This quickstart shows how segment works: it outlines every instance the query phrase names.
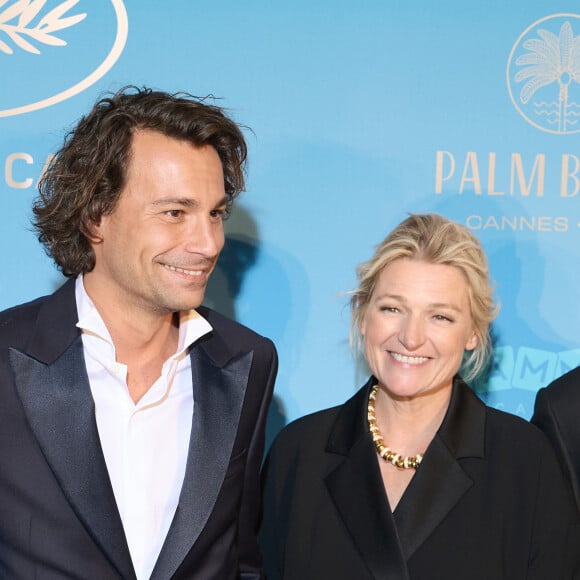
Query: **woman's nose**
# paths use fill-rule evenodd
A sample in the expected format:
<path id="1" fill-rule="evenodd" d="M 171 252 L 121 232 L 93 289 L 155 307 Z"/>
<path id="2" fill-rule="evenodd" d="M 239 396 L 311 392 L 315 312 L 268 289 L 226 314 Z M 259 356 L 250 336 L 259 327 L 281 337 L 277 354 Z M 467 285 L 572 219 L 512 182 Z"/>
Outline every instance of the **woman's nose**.
<path id="1" fill-rule="evenodd" d="M 399 342 L 410 352 L 414 351 L 422 345 L 425 341 L 424 322 L 417 317 L 410 315 L 403 320 L 399 334 Z"/>

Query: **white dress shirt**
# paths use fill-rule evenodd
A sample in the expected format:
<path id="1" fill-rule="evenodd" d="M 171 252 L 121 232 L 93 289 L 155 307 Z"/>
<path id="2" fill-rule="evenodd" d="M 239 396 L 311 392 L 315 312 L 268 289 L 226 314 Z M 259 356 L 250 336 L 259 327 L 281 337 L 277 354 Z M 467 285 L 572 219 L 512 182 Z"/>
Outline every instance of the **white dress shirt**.
<path id="1" fill-rule="evenodd" d="M 92 395 L 95 403 L 97 427 L 109 475 L 138 580 L 145 580 L 150 577 L 176 510 L 184 477 L 190 438 L 194 405 L 189 347 L 202 336 L 211 331 L 211 325 L 194 310 L 180 313 L 177 352 L 163 364 L 161 375 L 136 405 L 131 398 L 126 384 L 127 366 L 116 361 L 116 352 L 109 333 L 101 316 L 85 291 L 81 275 L 76 280 L 76 299 L 86 364 Z"/>

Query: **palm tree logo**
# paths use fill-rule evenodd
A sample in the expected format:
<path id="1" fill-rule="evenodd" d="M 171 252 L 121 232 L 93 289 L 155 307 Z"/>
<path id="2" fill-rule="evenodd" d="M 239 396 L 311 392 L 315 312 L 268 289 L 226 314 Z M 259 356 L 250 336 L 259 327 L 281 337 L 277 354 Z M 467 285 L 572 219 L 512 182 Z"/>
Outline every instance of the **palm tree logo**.
<path id="1" fill-rule="evenodd" d="M 527 121 L 543 131 L 559 134 L 567 134 L 580 132 L 580 103 L 573 101 L 573 95 L 580 98 L 580 36 L 575 36 L 572 24 L 579 24 L 580 15 L 572 14 L 556 14 L 537 21 L 523 33 L 513 47 L 508 61 L 507 80 L 511 99 L 516 108 Z"/>

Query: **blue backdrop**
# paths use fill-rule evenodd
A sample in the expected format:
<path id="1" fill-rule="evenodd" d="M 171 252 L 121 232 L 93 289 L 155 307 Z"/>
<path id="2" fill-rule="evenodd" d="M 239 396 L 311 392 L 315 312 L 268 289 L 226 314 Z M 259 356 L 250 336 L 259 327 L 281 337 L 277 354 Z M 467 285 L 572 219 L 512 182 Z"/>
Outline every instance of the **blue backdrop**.
<path id="1" fill-rule="evenodd" d="M 345 401 L 365 380 L 367 371 L 353 360 L 348 347 L 349 313 L 344 293 L 355 286 L 354 266 L 370 256 L 375 245 L 409 212 L 438 211 L 469 226 L 485 245 L 502 310 L 494 326 L 495 366 L 489 382 L 477 387 L 490 404 L 529 418 L 536 390 L 580 362 L 578 343 L 580 281 L 577 273 L 580 254 L 580 17 L 576 3 L 529 0 L 473 2 L 359 0 L 204 2 L 177 0 L 167 3 L 149 0 L 51 1 L 9 0 L 0 6 L 0 165 L 1 251 L 0 304 L 1 309 L 52 291 L 63 281 L 30 231 L 30 207 L 44 163 L 61 142 L 65 131 L 105 92 L 130 84 L 215 96 L 217 104 L 229 108 L 234 118 L 253 129 L 247 132 L 250 150 L 248 188 L 226 226 L 227 245 L 208 290 L 207 303 L 274 339 L 280 352 L 280 371 L 270 433 L 295 416 Z"/>

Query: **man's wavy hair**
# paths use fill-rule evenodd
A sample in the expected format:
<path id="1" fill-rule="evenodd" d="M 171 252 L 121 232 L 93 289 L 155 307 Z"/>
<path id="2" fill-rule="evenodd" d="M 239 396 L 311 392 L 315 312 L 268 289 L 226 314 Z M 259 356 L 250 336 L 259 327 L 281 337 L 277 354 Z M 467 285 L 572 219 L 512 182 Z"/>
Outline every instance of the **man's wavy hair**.
<path id="1" fill-rule="evenodd" d="M 125 183 L 131 155 L 132 138 L 136 131 L 143 130 L 157 131 L 169 137 L 189 142 L 197 147 L 213 146 L 222 161 L 228 212 L 236 196 L 245 188 L 244 176 L 247 153 L 246 142 L 239 126 L 227 116 L 222 108 L 209 104 L 187 93 L 173 94 L 130 86 L 98 101 L 88 115 L 84 116 L 66 136 L 63 145 L 53 158 L 39 183 L 39 195 L 33 205 L 33 224 L 39 240 L 65 276 L 72 277 L 93 270 L 95 263 L 95 257 L 87 237 L 93 224 L 98 224 L 102 216 L 113 212 Z"/>

